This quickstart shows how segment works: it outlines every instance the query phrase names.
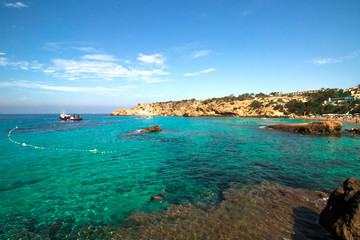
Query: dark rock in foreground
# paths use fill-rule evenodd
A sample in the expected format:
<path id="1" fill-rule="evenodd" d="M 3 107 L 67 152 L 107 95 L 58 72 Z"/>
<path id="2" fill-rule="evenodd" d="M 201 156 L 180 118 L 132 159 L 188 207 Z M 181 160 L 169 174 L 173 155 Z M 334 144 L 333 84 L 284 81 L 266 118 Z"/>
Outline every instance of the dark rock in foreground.
<path id="1" fill-rule="evenodd" d="M 155 132 L 159 132 L 163 130 L 158 126 L 160 125 L 155 125 L 157 126 L 152 126 L 145 129 L 143 129 L 139 132 L 146 133 Z"/>
<path id="2" fill-rule="evenodd" d="M 297 123 L 295 124 L 285 124 L 271 125 L 264 128 L 269 129 L 271 129 L 283 131 L 293 132 L 303 134 L 311 134 L 334 135 L 339 134 L 341 133 L 341 129 L 343 125 L 341 122 L 337 121 L 323 121 L 321 122 Z"/>
<path id="3" fill-rule="evenodd" d="M 343 183 L 343 188 L 339 188 L 334 191 L 330 196 L 327 204 L 324 210 L 321 212 L 319 221 L 321 225 L 331 233 L 334 239 L 342 239 L 351 240 L 360 239 L 360 180 L 351 177 Z"/>

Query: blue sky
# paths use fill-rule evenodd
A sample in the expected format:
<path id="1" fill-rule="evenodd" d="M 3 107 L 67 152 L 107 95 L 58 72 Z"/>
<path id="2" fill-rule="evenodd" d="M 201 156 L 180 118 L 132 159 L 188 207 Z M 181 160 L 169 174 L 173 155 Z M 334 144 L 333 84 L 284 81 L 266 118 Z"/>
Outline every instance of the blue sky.
<path id="1" fill-rule="evenodd" d="M 44 0 L 20 1 L 0 0 L 0 113 L 58 113 L 62 110 L 81 113 L 109 113 L 118 108 L 130 108 L 138 103 L 190 99 L 203 99 L 250 93 L 279 91 L 283 92 L 322 88 L 348 88 L 360 85 L 360 0 L 301 0 L 296 1 L 280 0 L 125 0 L 120 1 L 110 0 Z"/>

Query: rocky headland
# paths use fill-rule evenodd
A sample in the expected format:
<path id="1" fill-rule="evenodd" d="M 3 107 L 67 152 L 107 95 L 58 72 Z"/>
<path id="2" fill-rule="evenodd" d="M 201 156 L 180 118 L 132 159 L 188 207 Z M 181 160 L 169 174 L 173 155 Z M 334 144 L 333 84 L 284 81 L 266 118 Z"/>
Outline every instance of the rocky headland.
<path id="1" fill-rule="evenodd" d="M 176 101 L 152 103 L 142 103 L 130 109 L 118 109 L 112 112 L 111 115 L 118 116 L 116 115 L 125 116 L 174 116 L 197 117 L 207 116 L 214 117 L 280 117 L 284 117 L 284 108 L 285 104 L 294 99 L 306 102 L 308 99 L 304 96 L 275 96 L 271 97 L 267 97 L 244 100 L 239 100 L 236 98 L 216 98 L 204 100 L 190 100 Z"/>

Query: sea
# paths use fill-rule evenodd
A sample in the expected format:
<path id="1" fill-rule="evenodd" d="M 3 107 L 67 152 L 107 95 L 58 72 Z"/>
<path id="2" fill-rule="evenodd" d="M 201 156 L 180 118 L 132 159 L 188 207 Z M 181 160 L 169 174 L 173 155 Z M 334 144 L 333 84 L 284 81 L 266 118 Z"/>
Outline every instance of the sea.
<path id="1" fill-rule="evenodd" d="M 342 186 L 342 182 L 351 176 L 360 178 L 360 136 L 354 138 L 345 133 L 339 136 L 323 136 L 305 135 L 264 129 L 263 127 L 274 124 L 306 122 L 306 120 L 245 118 L 188 118 L 177 116 L 155 116 L 151 118 L 128 116 L 114 116 L 99 114 L 82 114 L 84 121 L 61 121 L 57 114 L 48 114 L 22 115 L 0 115 L 0 239 L 41 239 L 41 236 L 50 236 L 50 239 L 62 239 L 88 234 L 109 228 L 112 235 L 116 229 L 125 228 L 130 229 L 135 228 L 137 223 L 129 221 L 129 217 L 139 213 L 160 216 L 171 206 L 187 206 L 204 211 L 220 204 L 225 199 L 224 192 L 235 185 L 239 188 L 254 189 L 265 182 L 298 189 L 298 188 L 329 193 L 336 188 Z M 155 133 L 140 133 L 140 129 L 145 128 L 159 124 L 163 131 Z M 166 197 L 161 204 L 158 200 L 151 202 L 150 197 L 158 194 L 164 189 Z M 355 124 L 345 123 L 343 129 L 360 126 Z M 85 234 L 83 229 L 90 229 Z"/>

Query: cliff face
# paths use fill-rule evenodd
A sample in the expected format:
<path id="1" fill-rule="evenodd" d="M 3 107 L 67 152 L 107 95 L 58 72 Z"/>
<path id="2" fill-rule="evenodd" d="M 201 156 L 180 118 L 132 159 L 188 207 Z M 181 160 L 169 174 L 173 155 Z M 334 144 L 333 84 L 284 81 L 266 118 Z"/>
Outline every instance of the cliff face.
<path id="1" fill-rule="evenodd" d="M 244 100 L 242 101 L 234 99 L 210 99 L 202 101 L 196 100 L 188 100 L 172 102 L 146 103 L 139 104 L 131 109 L 118 109 L 112 112 L 111 115 L 117 115 L 152 116 L 173 116 L 171 115 L 180 116 L 178 115 L 189 117 L 212 116 L 223 116 L 246 117 L 257 117 L 261 116 L 276 117 L 280 117 L 284 115 L 283 112 L 273 109 L 285 104 L 293 99 L 307 101 L 306 97 L 300 96 L 289 97 L 285 96 L 279 97 L 256 98 L 249 100 Z M 262 106 L 258 107 L 250 106 L 253 101 L 259 102 Z"/>

